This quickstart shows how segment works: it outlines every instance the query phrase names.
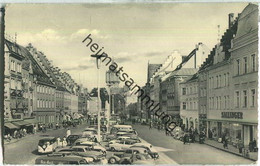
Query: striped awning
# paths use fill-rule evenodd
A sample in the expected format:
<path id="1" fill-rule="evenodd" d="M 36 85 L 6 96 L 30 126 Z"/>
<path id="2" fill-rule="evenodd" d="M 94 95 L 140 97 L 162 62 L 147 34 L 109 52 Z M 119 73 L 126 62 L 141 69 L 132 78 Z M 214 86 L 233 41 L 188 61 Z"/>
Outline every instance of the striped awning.
<path id="1" fill-rule="evenodd" d="M 9 122 L 5 123 L 4 122 L 4 126 L 10 129 L 18 129 L 19 127 Z"/>

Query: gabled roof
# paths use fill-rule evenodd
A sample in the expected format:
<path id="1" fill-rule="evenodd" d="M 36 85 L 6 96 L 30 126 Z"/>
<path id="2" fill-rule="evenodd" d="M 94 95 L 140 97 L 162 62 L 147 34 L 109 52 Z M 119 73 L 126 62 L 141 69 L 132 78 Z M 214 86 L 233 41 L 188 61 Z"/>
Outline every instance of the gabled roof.
<path id="1" fill-rule="evenodd" d="M 195 74 L 196 72 L 197 74 L 198 69 L 196 68 L 181 68 L 181 69 L 174 71 L 165 76 L 162 81 L 166 80 L 175 76 L 191 76 Z"/>
<path id="2" fill-rule="evenodd" d="M 5 43 L 16 53 L 18 53 L 25 58 L 30 61 L 32 65 L 33 75 L 37 76 L 36 77 L 36 80 L 42 83 L 48 84 L 49 85 L 53 85 L 47 75 L 42 71 L 40 67 L 37 63 L 33 57 L 26 48 L 15 43 L 15 44 L 7 40 L 5 40 Z M 28 66 L 28 64 L 27 64 L 24 66 L 23 67 L 27 68 Z"/>

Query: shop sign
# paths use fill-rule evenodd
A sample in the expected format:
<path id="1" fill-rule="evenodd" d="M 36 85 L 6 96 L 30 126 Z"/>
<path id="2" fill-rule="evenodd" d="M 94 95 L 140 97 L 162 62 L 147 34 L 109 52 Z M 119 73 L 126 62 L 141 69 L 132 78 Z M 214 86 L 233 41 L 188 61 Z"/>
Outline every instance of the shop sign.
<path id="1" fill-rule="evenodd" d="M 221 117 L 224 118 L 228 118 L 239 119 L 243 119 L 243 113 L 241 112 L 221 112 Z"/>

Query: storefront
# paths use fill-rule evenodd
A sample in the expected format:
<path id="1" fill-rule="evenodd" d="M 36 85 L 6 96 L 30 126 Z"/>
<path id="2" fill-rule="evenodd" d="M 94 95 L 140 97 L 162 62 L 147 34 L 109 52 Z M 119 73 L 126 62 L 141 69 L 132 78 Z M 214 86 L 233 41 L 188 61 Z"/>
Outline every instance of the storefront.
<path id="1" fill-rule="evenodd" d="M 208 138 L 214 139 L 215 140 L 219 142 L 221 142 L 224 137 L 228 139 L 228 143 L 237 147 L 237 144 L 240 142 L 244 143 L 245 146 L 248 146 L 250 142 L 254 140 L 255 138 L 257 141 L 257 133 L 258 135 L 257 128 L 257 120 L 255 123 L 250 117 L 247 113 L 237 112 L 222 112 L 218 118 L 220 119 L 210 119 L 211 115 L 207 120 L 208 134 Z"/>

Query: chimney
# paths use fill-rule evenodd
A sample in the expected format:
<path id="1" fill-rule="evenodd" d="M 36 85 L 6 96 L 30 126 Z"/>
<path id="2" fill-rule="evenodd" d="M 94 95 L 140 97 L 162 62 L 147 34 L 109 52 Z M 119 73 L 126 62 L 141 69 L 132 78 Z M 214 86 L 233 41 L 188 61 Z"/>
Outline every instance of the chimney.
<path id="1" fill-rule="evenodd" d="M 229 19 L 229 28 L 231 28 L 233 24 L 234 20 L 234 13 L 231 13 L 228 15 Z"/>

